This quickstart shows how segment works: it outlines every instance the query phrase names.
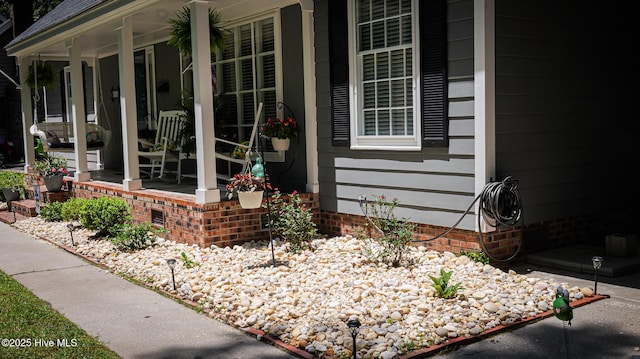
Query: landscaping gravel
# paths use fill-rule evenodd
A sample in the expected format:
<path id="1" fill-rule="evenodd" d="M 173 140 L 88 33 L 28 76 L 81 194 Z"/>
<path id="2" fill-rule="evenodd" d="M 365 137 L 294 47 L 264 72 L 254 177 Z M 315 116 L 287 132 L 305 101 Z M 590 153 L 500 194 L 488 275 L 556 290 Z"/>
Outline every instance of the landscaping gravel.
<path id="1" fill-rule="evenodd" d="M 352 339 L 346 324 L 349 319 L 357 318 L 362 323 L 356 345 L 360 357 L 393 358 L 404 352 L 443 342 L 450 338 L 474 336 L 499 325 L 508 325 L 551 309 L 557 287 L 561 285 L 569 290 L 571 301 L 592 295 L 592 290 L 503 270 L 448 252 L 437 252 L 418 246 L 411 250 L 412 266 L 395 268 L 370 263 L 362 251 L 363 242 L 349 236 L 313 240 L 312 250 L 296 254 L 287 253 L 285 242 L 274 240 L 275 267 L 269 242 L 252 242 L 232 247 L 218 247 L 202 248 L 160 239 L 148 249 L 132 252 L 120 252 L 107 240 L 89 238 L 95 233 L 78 227 L 73 233 L 76 252 L 118 273 L 197 304 L 211 317 L 241 328 L 252 327 L 321 358 L 335 358 L 351 355 Z M 67 222 L 47 222 L 36 216 L 13 224 L 21 231 L 66 246 L 72 246 Z M 439 277 L 441 268 L 453 272 L 449 285 L 460 282 L 462 287 L 454 300 L 436 297 L 430 276 Z M 171 272 L 166 262 L 171 258 L 176 259 L 174 291 Z"/>

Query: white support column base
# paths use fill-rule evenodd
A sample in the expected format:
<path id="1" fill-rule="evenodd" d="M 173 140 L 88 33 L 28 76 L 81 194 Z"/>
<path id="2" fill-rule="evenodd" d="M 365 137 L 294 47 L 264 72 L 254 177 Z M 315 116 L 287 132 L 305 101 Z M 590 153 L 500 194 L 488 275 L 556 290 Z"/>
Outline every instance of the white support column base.
<path id="1" fill-rule="evenodd" d="M 138 190 L 142 188 L 142 180 L 140 179 L 131 179 L 129 180 L 123 180 L 123 189 L 127 191 L 129 191 Z"/>
<path id="2" fill-rule="evenodd" d="M 196 189 L 195 193 L 196 197 L 196 204 L 214 203 L 218 203 L 221 201 L 220 190 L 216 188 L 217 189 Z"/>
<path id="3" fill-rule="evenodd" d="M 91 176 L 90 172 L 78 172 L 74 173 L 74 181 L 79 182 L 87 182 L 91 180 Z"/>

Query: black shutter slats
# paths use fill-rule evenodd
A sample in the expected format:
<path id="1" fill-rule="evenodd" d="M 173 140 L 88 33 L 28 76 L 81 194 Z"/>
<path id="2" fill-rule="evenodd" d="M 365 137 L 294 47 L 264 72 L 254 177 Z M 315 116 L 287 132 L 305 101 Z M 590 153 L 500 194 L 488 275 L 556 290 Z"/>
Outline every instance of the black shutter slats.
<path id="1" fill-rule="evenodd" d="M 350 146 L 350 140 L 349 80 L 348 36 L 347 0 L 333 0 L 329 1 L 330 43 L 330 67 L 332 118 L 332 140 L 333 146 Z"/>
<path id="2" fill-rule="evenodd" d="M 430 147 L 443 147 L 448 146 L 447 67 L 446 10 L 446 2 L 441 0 L 422 0 L 420 4 L 421 78 L 421 91 L 423 142 L 423 146 Z"/>

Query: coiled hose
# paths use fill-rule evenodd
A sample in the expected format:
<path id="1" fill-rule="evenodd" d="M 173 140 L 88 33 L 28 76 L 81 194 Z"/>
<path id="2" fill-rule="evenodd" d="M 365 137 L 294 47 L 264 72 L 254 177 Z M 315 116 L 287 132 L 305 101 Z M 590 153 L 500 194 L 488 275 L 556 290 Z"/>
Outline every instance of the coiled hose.
<path id="1" fill-rule="evenodd" d="M 481 227 L 481 216 L 489 226 L 496 228 L 501 225 L 508 226 L 512 226 L 518 223 L 522 217 L 522 203 L 518 188 L 518 181 L 513 179 L 510 175 L 499 182 L 491 182 L 485 185 L 482 191 L 473 201 L 455 224 L 437 236 L 423 240 L 413 240 L 413 242 L 422 242 L 431 241 L 444 236 L 453 230 L 471 210 L 477 201 L 480 200 L 478 214 L 477 218 L 479 231 L 480 243 L 484 252 L 490 259 L 500 262 L 506 262 L 515 258 L 521 249 L 524 224 L 521 225 L 521 233 L 516 250 L 512 255 L 505 259 L 500 259 L 491 254 L 486 245 Z M 359 202 L 360 207 L 367 219 L 371 221 L 364 207 L 366 206 L 366 198 L 360 197 Z M 382 229 L 376 228 L 379 232 Z"/>

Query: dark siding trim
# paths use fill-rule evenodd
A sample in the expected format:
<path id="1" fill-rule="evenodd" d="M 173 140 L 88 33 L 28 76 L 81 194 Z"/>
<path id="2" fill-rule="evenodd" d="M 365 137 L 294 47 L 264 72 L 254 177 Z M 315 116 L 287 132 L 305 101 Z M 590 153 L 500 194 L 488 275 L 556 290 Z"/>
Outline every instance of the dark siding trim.
<path id="1" fill-rule="evenodd" d="M 423 147 L 447 147 L 448 143 L 447 69 L 446 2 L 441 0 L 422 0 L 420 4 L 421 76 L 421 92 L 423 139 Z"/>
<path id="2" fill-rule="evenodd" d="M 330 31 L 329 35 L 330 45 L 330 74 L 331 88 L 332 142 L 333 146 L 350 146 L 350 127 L 349 90 L 349 69 L 348 46 L 348 35 L 347 0 L 331 0 L 329 3 L 329 17 Z"/>

